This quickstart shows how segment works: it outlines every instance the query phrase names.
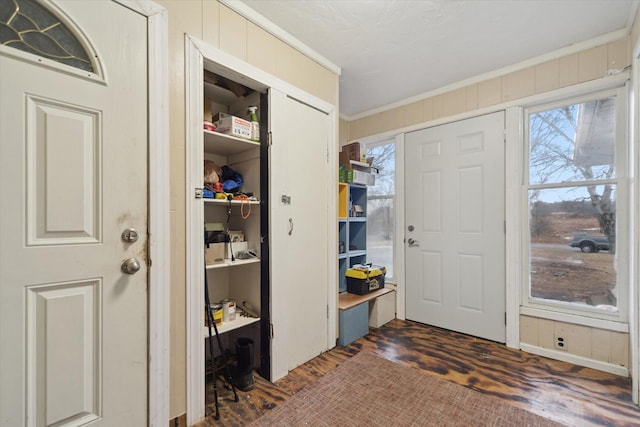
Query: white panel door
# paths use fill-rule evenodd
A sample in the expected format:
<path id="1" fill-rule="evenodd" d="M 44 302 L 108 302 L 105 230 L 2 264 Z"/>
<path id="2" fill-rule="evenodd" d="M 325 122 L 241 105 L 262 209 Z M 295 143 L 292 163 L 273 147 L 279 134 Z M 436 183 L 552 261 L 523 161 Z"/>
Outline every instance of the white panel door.
<path id="1" fill-rule="evenodd" d="M 329 124 L 327 115 L 272 89 L 270 93 L 270 129 L 272 133 L 272 145 L 270 149 L 270 172 L 271 312 L 274 336 L 272 342 L 272 381 L 285 376 L 290 370 L 327 350 L 328 320 L 327 316 L 328 288 L 327 193 L 327 149 Z"/>
<path id="2" fill-rule="evenodd" d="M 504 186 L 504 112 L 500 112 L 414 132 L 406 134 L 406 245 L 406 318 L 412 320 L 500 342 L 505 342 Z"/>
<path id="3" fill-rule="evenodd" d="M 0 53 L 0 339 L 0 425 L 4 427 L 66 425 L 142 426 L 147 424 L 147 124 L 147 35 L 146 18 L 112 1 L 60 1 L 55 3 L 83 31 L 85 41 L 94 47 L 104 78 L 62 65 L 47 66 L 7 46 Z M 121 265 L 127 258 L 137 258 L 141 269 L 134 274 L 122 273 Z M 139 241 L 125 244 L 120 234 L 130 226 L 138 231 Z"/>

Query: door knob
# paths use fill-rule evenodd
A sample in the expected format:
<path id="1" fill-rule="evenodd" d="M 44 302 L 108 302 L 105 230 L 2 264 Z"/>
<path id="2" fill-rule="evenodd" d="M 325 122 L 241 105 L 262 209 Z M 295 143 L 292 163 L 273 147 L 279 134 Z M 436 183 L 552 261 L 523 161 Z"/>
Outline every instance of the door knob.
<path id="1" fill-rule="evenodd" d="M 410 247 L 418 247 L 420 242 L 412 238 L 409 238 L 407 241 Z"/>
<path id="2" fill-rule="evenodd" d="M 121 268 L 122 272 L 126 273 L 127 274 L 134 274 L 139 271 L 141 266 L 140 265 L 139 261 L 135 258 L 129 258 L 123 262 Z"/>

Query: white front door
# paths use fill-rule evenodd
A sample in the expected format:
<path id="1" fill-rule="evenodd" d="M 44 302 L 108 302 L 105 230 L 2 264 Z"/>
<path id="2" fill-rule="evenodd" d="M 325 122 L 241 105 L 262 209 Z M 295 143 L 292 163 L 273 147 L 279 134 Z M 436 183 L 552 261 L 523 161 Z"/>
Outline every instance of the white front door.
<path id="1" fill-rule="evenodd" d="M 406 231 L 406 318 L 412 320 L 500 342 L 505 342 L 504 185 L 504 112 L 500 112 L 414 132 L 406 134 Z"/>
<path id="2" fill-rule="evenodd" d="M 270 129 L 273 133 L 269 156 L 270 160 L 271 286 L 271 312 L 273 328 L 272 353 L 272 381 L 282 377 L 290 370 L 327 350 L 328 316 L 328 288 L 327 191 L 327 148 L 329 124 L 327 114 L 321 112 L 271 89 L 269 102 L 270 108 Z"/>
<path id="3" fill-rule="evenodd" d="M 147 18 L 111 1 L 59 1 L 43 4 L 63 20 L 95 59 L 95 72 L 84 71 L 3 46 L 0 51 L 0 392 L 1 427 L 65 425 L 147 426 Z M 125 274 L 120 267 L 128 258 L 136 258 L 141 268 L 134 274 Z M 136 242 L 126 242 L 121 235 L 128 227 L 136 230 L 139 237 Z"/>

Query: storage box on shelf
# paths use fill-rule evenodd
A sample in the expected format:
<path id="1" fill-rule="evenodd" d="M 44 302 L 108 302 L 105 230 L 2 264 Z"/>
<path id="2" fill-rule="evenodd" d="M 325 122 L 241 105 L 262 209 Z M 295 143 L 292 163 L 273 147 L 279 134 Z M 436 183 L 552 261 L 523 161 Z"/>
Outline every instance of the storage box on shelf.
<path id="1" fill-rule="evenodd" d="M 386 271 L 385 266 L 374 266 L 357 264 L 346 271 L 347 281 L 347 289 L 349 293 L 361 295 L 367 294 L 373 291 L 384 287 Z"/>
<path id="2" fill-rule="evenodd" d="M 242 138 L 251 139 L 251 125 L 250 121 L 231 115 L 224 113 L 218 113 L 213 118 L 213 124 L 215 128 L 215 132 L 231 135 Z"/>
<path id="3" fill-rule="evenodd" d="M 372 159 L 365 160 L 361 154 L 362 150 L 359 142 L 354 142 L 344 146 L 339 154 L 340 181 L 356 184 L 365 185 L 375 185 L 375 177 L 371 163 Z"/>
<path id="4" fill-rule="evenodd" d="M 370 186 L 375 185 L 375 175 L 369 172 L 365 172 L 355 169 L 346 171 L 346 176 L 347 182 L 355 184 L 369 185 Z"/>

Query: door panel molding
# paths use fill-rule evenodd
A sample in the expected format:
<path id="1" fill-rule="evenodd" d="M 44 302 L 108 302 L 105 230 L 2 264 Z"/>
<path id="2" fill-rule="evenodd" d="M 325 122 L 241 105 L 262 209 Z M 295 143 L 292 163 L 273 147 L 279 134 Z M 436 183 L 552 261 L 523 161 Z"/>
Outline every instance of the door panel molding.
<path id="1" fill-rule="evenodd" d="M 97 278 L 92 280 L 32 286 L 27 288 L 27 362 L 26 369 L 27 383 L 27 418 L 31 425 L 52 425 L 59 422 L 84 424 L 102 417 L 101 383 L 102 379 L 102 329 L 100 320 L 102 281 Z"/>
<path id="2" fill-rule="evenodd" d="M 102 219 L 99 215 L 102 197 L 102 149 L 101 144 L 102 112 L 65 102 L 26 95 L 26 114 L 27 216 L 27 246 L 65 244 L 88 244 L 101 242 Z M 61 202 L 54 204 L 53 200 Z"/>

